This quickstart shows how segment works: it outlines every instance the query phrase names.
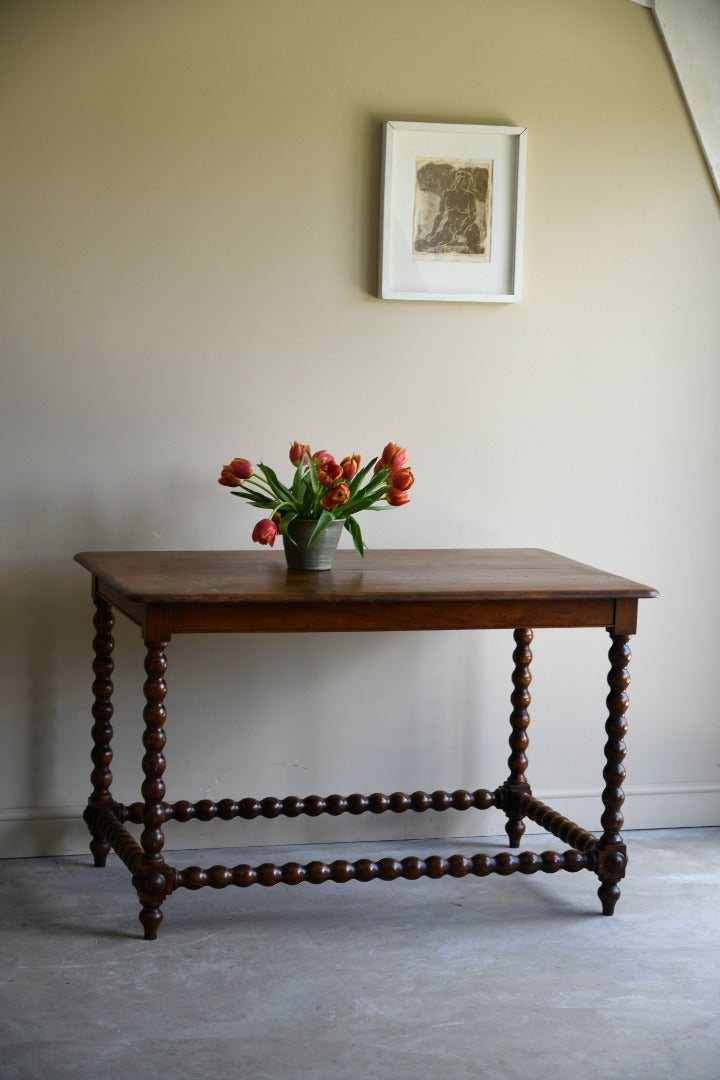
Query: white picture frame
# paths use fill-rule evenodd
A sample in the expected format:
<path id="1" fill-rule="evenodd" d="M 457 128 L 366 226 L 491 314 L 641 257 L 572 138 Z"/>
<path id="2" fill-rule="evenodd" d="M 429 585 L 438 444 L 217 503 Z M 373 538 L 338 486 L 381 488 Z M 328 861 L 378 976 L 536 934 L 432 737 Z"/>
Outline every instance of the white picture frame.
<path id="1" fill-rule="evenodd" d="M 384 123 L 379 263 L 379 298 L 384 299 L 474 302 L 517 302 L 521 297 L 527 128 L 522 127 L 389 121 Z"/>

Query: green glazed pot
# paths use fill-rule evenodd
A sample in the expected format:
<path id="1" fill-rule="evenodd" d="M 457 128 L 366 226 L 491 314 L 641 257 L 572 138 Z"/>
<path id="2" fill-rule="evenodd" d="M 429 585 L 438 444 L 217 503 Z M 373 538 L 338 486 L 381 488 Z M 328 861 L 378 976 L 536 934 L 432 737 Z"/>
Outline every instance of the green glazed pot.
<path id="1" fill-rule="evenodd" d="M 289 569 L 300 570 L 330 570 L 344 524 L 342 520 L 337 520 L 330 523 L 308 548 L 308 542 L 317 524 L 316 520 L 296 518 L 290 525 L 288 529 L 291 539 L 284 535 L 282 536 L 287 565 Z"/>

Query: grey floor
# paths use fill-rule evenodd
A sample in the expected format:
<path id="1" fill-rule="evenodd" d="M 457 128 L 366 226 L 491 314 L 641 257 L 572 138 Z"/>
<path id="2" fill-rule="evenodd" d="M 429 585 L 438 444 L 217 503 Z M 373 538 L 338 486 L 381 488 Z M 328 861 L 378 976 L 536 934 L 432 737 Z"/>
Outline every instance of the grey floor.
<path id="1" fill-rule="evenodd" d="M 256 1080 L 324 1080 L 330 1078 L 573 1080 L 719 1079 L 720 1063 L 720 828 L 627 833 L 632 862 L 614 918 L 600 917 L 595 878 L 591 873 L 362 883 L 180 892 L 168 898 L 158 941 L 143 942 L 128 873 L 115 856 L 99 871 L 86 856 L 0 861 L 0 1075 L 3 1080 L 246 1077 Z M 172 865 L 275 861 L 370 857 L 499 849 L 497 841 L 361 844 L 325 847 L 172 853 Z M 532 836 L 522 845 L 538 851 L 563 845 Z"/>

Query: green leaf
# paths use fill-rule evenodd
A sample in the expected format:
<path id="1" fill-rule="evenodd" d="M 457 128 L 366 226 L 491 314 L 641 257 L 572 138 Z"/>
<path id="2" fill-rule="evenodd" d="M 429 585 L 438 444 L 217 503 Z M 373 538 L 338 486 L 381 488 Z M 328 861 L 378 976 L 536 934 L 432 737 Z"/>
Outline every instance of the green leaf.
<path id="1" fill-rule="evenodd" d="M 317 515 L 320 508 L 320 501 L 325 491 L 318 478 L 316 464 L 312 458 L 309 458 L 305 484 L 306 490 L 302 508 L 302 513 L 305 518 L 312 519 Z"/>
<path id="2" fill-rule="evenodd" d="M 387 478 L 388 474 L 386 470 L 381 470 L 365 485 L 352 493 L 354 498 L 365 498 L 372 496 L 375 498 L 381 497 L 388 490 Z"/>
<path id="3" fill-rule="evenodd" d="M 307 474 L 313 491 L 316 496 L 318 494 L 322 486 L 319 481 L 317 473 L 317 467 L 313 458 L 311 457 L 308 463 L 308 472 Z"/>
<path id="4" fill-rule="evenodd" d="M 235 489 L 230 493 L 244 499 L 252 505 L 261 508 L 274 509 L 277 505 L 277 501 L 259 493 L 251 491 L 243 491 Z"/>
<path id="5" fill-rule="evenodd" d="M 291 510 L 280 518 L 279 530 L 283 536 L 287 536 L 291 543 L 297 546 L 296 542 L 293 539 L 288 532 L 288 526 L 299 516 L 295 510 Z"/>
<path id="6" fill-rule="evenodd" d="M 269 485 L 279 500 L 292 500 L 293 497 L 291 492 L 285 485 L 281 483 L 273 469 L 265 464 L 261 463 L 257 466 L 263 474 Z"/>
<path id="7" fill-rule="evenodd" d="M 377 460 L 377 457 L 375 457 L 355 475 L 349 483 L 351 494 L 354 494 L 361 486 L 363 482 L 374 466 Z"/>
<path id="8" fill-rule="evenodd" d="M 343 508 L 347 511 L 348 516 L 355 514 L 363 510 L 370 509 L 374 503 L 383 500 L 385 488 L 381 491 L 377 492 L 372 492 L 368 495 L 360 494 L 346 503 Z"/>
<path id="9" fill-rule="evenodd" d="M 365 546 L 360 527 L 353 517 L 349 517 L 345 519 L 344 526 L 351 535 L 355 549 L 360 556 L 364 557 Z"/>
<path id="10" fill-rule="evenodd" d="M 306 469 L 306 464 L 302 458 L 295 470 L 292 486 L 292 493 L 295 500 L 296 504 L 301 505 L 303 496 L 304 488 L 303 479 Z"/>
<path id="11" fill-rule="evenodd" d="M 308 546 L 311 546 L 317 537 L 326 529 L 329 524 L 335 520 L 334 514 L 330 511 L 326 509 L 323 509 L 317 521 L 317 523 L 312 533 L 308 542 Z"/>

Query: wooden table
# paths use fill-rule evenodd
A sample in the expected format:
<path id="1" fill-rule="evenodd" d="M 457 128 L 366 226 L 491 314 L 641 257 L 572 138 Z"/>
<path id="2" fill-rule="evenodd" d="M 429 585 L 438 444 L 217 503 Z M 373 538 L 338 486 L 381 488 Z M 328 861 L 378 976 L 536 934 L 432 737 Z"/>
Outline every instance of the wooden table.
<path id="1" fill-rule="evenodd" d="M 340 551 L 331 572 L 288 571 L 281 552 L 181 551 L 84 552 L 74 558 L 91 573 L 95 615 L 91 793 L 84 816 L 93 838 L 90 845 L 96 866 L 103 866 L 112 848 L 129 869 L 141 903 L 140 918 L 146 939 L 155 939 L 162 918 L 161 905 L 175 889 L 288 883 L 432 877 L 590 870 L 597 874 L 603 914 L 612 915 L 627 865 L 626 847 L 621 836 L 628 676 L 629 638 L 636 630 L 638 599 L 658 595 L 652 588 L 545 551 L 533 549 L 370 551 L 362 561 L 354 552 Z M 174 634 L 495 629 L 514 630 L 508 778 L 493 791 L 487 789 L 339 796 L 276 797 L 166 802 L 164 780 L 166 649 Z M 163 858 L 164 822 L 350 813 L 419 812 L 452 808 L 459 810 L 499 808 L 506 814 L 510 848 L 519 848 L 526 817 L 572 847 L 556 852 L 393 859 L 276 864 L 173 868 Z M 601 835 L 593 835 L 535 798 L 526 777 L 533 627 L 605 627 L 611 638 Z M 114 608 L 140 626 L 146 646 L 141 801 L 123 805 L 111 795 L 112 682 Z M 139 845 L 124 825 L 127 821 L 144 826 Z"/>

